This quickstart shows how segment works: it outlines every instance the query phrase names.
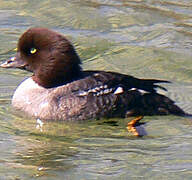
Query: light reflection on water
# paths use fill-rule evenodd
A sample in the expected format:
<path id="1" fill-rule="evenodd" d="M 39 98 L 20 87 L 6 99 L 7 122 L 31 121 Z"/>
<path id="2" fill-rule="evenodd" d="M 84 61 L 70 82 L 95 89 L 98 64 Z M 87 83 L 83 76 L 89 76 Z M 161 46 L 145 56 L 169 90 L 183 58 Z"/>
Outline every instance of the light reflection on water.
<path id="1" fill-rule="evenodd" d="M 36 129 L 36 120 L 18 116 L 11 110 L 10 101 L 15 88 L 29 73 L 17 70 L 8 70 L 0 69 L 0 146 L 1 150 L 0 157 L 0 179 L 64 179 L 112 179 L 182 179 L 180 178 L 191 179 L 192 162 L 191 155 L 192 124 L 191 119 L 172 116 L 162 116 L 146 117 L 141 121 L 146 122 L 144 126 L 148 135 L 142 138 L 136 138 L 127 132 L 126 125 L 129 120 L 121 119 L 99 120 L 77 123 L 62 123 L 50 122 L 44 123 L 42 132 Z M 88 69 L 111 70 L 140 77 L 165 79 L 173 81 L 173 84 L 165 85 L 170 92 L 162 92 L 173 99 L 188 112 L 192 113 L 191 106 L 192 69 L 191 62 L 192 29 L 191 19 L 192 5 L 190 1 L 184 0 L 149 1 L 137 0 L 126 1 L 120 0 L 94 0 L 52 1 L 46 0 L 37 2 L 31 1 L 13 1 L 0 1 L 0 61 L 14 55 L 14 49 L 21 33 L 31 26 L 42 26 L 51 28 L 65 34 L 74 44 L 84 63 L 83 68 Z"/>

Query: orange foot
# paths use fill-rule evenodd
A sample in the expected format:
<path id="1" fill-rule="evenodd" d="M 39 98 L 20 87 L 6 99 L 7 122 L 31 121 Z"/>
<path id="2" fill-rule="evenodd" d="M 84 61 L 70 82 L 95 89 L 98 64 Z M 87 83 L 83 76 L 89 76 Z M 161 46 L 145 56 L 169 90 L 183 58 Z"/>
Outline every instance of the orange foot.
<path id="1" fill-rule="evenodd" d="M 137 129 L 136 127 L 140 120 L 143 119 L 144 116 L 139 116 L 130 121 L 127 125 L 127 130 L 133 134 L 135 136 L 139 136 L 137 137 L 142 136 L 145 134 L 140 133 Z"/>

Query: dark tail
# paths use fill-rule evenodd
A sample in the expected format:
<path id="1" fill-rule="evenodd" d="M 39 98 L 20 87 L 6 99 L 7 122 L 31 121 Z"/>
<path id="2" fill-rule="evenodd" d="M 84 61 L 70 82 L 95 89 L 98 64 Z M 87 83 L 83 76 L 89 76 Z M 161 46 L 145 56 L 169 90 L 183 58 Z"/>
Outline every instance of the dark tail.
<path id="1" fill-rule="evenodd" d="M 171 114 L 181 116 L 192 117 L 192 115 L 187 113 L 178 106 L 176 105 L 174 101 L 167 97 L 163 95 L 157 93 L 156 89 L 159 88 L 163 90 L 167 91 L 167 89 L 157 84 L 160 83 L 172 83 L 169 81 L 164 80 L 148 79 L 139 79 L 132 76 L 122 76 L 124 77 L 120 80 L 127 90 L 128 91 L 127 98 L 125 98 L 129 100 L 129 102 L 127 102 L 127 107 L 129 107 L 129 109 L 126 114 L 127 116 L 136 115 L 164 115 Z M 141 90 L 147 91 L 145 92 L 141 92 Z"/>
<path id="2" fill-rule="evenodd" d="M 151 115 L 157 114 L 158 115 L 164 115 L 171 114 L 181 116 L 192 117 L 192 115 L 187 113 L 178 106 L 176 105 L 174 101 L 167 97 L 163 95 L 161 95 L 157 93 L 150 93 L 143 95 L 143 96 L 141 104 L 143 105 L 144 109 L 149 109 L 148 114 Z"/>
<path id="3" fill-rule="evenodd" d="M 146 91 L 152 92 L 156 92 L 156 88 L 159 88 L 164 90 L 167 91 L 167 89 L 161 86 L 156 84 L 157 83 L 170 83 L 172 82 L 163 80 L 149 79 L 138 79 L 137 84 L 138 88 L 141 89 L 145 90 Z"/>
<path id="4" fill-rule="evenodd" d="M 138 79 L 137 83 L 137 87 L 139 88 L 147 91 L 150 92 L 150 93 L 143 95 L 141 99 L 142 102 L 141 103 L 144 108 L 149 116 L 150 114 L 152 115 L 157 114 L 162 115 L 171 114 L 175 115 L 188 117 L 192 118 L 192 114 L 189 114 L 187 113 L 179 107 L 180 106 L 175 105 L 175 102 L 169 98 L 163 95 L 156 93 L 156 88 L 159 88 L 164 90 L 167 91 L 167 89 L 161 86 L 156 84 L 157 83 L 171 83 L 170 81 L 151 79 Z M 147 110 L 148 108 L 149 110 L 148 112 Z"/>

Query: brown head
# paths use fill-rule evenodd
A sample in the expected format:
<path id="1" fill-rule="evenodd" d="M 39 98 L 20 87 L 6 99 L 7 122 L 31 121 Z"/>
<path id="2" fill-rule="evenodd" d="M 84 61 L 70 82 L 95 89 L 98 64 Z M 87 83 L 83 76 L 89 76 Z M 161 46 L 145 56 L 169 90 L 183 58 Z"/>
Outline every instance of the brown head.
<path id="1" fill-rule="evenodd" d="M 18 68 L 27 70 L 33 72 L 33 80 L 40 85 L 46 88 L 50 88 L 53 87 L 70 82 L 79 77 L 81 70 L 80 66 L 81 62 L 80 59 L 71 43 L 62 35 L 58 33 L 48 29 L 44 28 L 31 28 L 25 32 L 20 38 L 18 42 L 17 51 L 17 55 L 1 65 L 1 67 L 9 68 L 13 67 L 14 68 Z"/>

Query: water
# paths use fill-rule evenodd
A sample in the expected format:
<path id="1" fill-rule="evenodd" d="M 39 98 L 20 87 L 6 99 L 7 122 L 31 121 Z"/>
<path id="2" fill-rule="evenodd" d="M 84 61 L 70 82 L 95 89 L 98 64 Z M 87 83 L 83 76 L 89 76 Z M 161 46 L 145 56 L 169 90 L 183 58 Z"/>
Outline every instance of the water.
<path id="1" fill-rule="evenodd" d="M 164 86 L 170 91 L 162 93 L 170 97 L 187 112 L 192 113 L 192 65 L 191 61 L 192 55 L 191 51 L 192 43 L 192 2 L 188 0 L 75 0 L 57 1 L 45 0 L 37 1 L 13 0 L 11 1 L 0 1 L 0 60 L 2 61 L 14 55 L 18 38 L 28 27 L 41 26 L 50 28 L 66 35 L 74 44 L 83 62 L 83 69 L 111 70 L 144 78 L 154 78 L 170 80 L 174 83 Z M 126 129 L 126 124 L 131 119 L 105 119 L 76 123 L 63 123 L 51 122 L 45 123 L 42 129 L 36 129 L 36 120 L 23 117 L 12 110 L 10 105 L 12 94 L 19 83 L 27 76 L 32 74 L 18 70 L 0 69 L 0 180 L 33 179 L 47 180 L 74 179 L 111 179 L 188 179 L 192 179 L 192 123 L 191 119 L 174 116 L 160 116 L 146 117 L 141 121 L 145 123 L 144 127 L 148 135 L 142 138 L 133 137 Z"/>

